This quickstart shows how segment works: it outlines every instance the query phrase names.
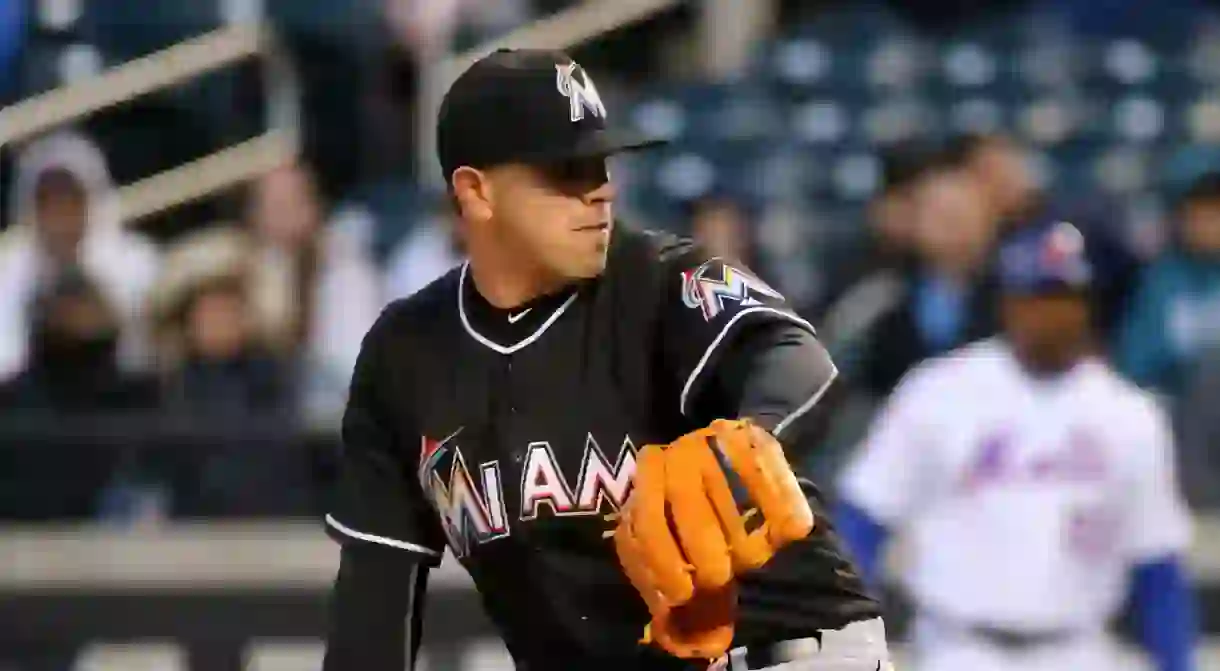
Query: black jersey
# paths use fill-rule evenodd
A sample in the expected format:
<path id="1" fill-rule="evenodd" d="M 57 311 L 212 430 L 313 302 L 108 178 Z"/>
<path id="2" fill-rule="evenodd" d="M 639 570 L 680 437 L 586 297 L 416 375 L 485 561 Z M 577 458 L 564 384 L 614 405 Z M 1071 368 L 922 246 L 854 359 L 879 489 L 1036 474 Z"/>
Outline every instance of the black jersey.
<path id="1" fill-rule="evenodd" d="M 338 505 L 327 521 L 336 538 L 379 543 L 438 560 L 447 545 L 473 577 L 489 615 L 521 668 L 569 669 L 591 661 L 619 660 L 623 668 L 656 669 L 695 668 L 637 644 L 650 615 L 619 567 L 605 517 L 622 506 L 630 491 L 637 449 L 648 443 L 665 443 L 736 410 L 696 402 L 722 351 L 746 325 L 778 320 L 813 329 L 787 307 L 781 295 L 741 266 L 709 257 L 679 238 L 618 227 L 613 234 L 607 267 L 603 275 L 510 311 L 496 309 L 481 298 L 463 266 L 387 309 L 365 340 L 344 424 L 345 468 Z M 795 639 L 879 614 L 830 533 L 817 530 L 810 538 L 783 550 L 765 568 L 743 578 L 736 645 Z"/>

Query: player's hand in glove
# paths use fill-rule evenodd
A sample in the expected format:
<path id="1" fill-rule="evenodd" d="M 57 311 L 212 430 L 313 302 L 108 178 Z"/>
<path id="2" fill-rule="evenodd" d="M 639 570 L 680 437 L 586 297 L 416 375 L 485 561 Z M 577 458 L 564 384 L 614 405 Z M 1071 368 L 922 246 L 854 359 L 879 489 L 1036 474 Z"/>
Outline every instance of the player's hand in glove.
<path id="1" fill-rule="evenodd" d="M 632 495 L 622 509 L 614 536 L 615 549 L 626 574 L 646 602 L 652 618 L 645 641 L 655 642 L 675 656 L 687 658 L 713 658 L 725 654 L 732 640 L 736 606 L 735 575 L 761 567 L 783 546 L 807 536 L 814 526 L 814 516 L 778 441 L 764 430 L 746 420 L 718 420 L 706 428 L 687 434 L 667 446 L 647 445 L 638 454 Z M 747 527 L 747 521 L 760 511 L 758 526 Z M 753 506 L 758 510 L 740 510 L 740 505 Z M 742 490 L 736 498 L 733 489 Z"/>

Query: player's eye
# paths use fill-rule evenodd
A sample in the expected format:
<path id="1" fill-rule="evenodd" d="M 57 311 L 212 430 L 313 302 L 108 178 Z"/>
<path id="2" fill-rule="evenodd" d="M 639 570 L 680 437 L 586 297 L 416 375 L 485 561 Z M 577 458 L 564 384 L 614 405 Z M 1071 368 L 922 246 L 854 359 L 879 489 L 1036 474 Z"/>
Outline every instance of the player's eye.
<path id="1" fill-rule="evenodd" d="M 607 161 L 602 157 L 565 160 L 551 164 L 542 167 L 542 173 L 547 182 L 556 188 L 566 193 L 574 194 L 582 194 L 593 190 L 609 182 L 609 175 Z"/>

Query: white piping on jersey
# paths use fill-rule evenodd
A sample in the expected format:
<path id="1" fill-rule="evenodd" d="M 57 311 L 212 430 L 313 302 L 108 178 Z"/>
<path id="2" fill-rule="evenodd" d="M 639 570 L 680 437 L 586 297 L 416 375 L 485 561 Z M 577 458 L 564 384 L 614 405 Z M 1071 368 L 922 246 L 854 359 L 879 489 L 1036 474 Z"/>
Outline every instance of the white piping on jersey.
<path id="1" fill-rule="evenodd" d="M 786 312 L 768 306 L 756 306 L 741 310 L 732 316 L 706 350 L 686 381 L 680 396 L 680 411 L 682 415 L 686 415 L 688 396 L 695 382 L 703 371 L 713 354 L 738 322 L 744 317 L 751 314 L 762 312 L 770 313 L 790 321 L 809 330 L 810 333 L 816 333 L 815 329 L 808 321 Z"/>
<path id="2" fill-rule="evenodd" d="M 513 354 L 538 340 L 551 325 L 555 323 L 577 298 L 579 294 L 575 292 L 551 314 L 549 318 L 533 333 L 522 340 L 510 346 L 500 345 L 482 335 L 475 330 L 469 320 L 464 305 L 464 284 L 467 274 L 469 263 L 462 263 L 457 294 L 458 309 L 461 323 L 470 336 L 483 345 L 502 355 Z"/>
<path id="3" fill-rule="evenodd" d="M 441 553 L 421 545 L 353 530 L 338 521 L 329 513 L 325 518 L 326 524 L 340 533 L 355 539 L 387 546 L 435 557 L 441 556 Z"/>
<path id="4" fill-rule="evenodd" d="M 837 377 L 839 373 L 838 369 L 832 364 L 832 368 L 830 376 L 824 384 L 816 390 L 814 394 L 803 404 L 798 408 L 779 422 L 771 432 L 773 436 L 779 437 L 782 431 L 814 407 L 826 393 Z"/>
<path id="5" fill-rule="evenodd" d="M 408 597 L 408 617 L 404 619 L 405 633 L 404 638 L 406 667 L 407 671 L 416 671 L 416 661 L 414 657 L 413 632 L 417 618 L 421 616 L 417 610 L 421 605 L 418 600 L 420 596 L 416 594 L 419 567 L 418 563 L 412 563 L 408 574 L 409 586 Z"/>

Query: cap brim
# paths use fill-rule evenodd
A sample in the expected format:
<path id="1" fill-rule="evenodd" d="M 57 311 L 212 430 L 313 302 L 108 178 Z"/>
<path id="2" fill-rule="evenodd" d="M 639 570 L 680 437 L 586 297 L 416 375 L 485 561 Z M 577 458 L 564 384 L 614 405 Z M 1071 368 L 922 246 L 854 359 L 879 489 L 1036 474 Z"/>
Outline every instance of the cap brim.
<path id="1" fill-rule="evenodd" d="M 669 142 L 664 139 L 649 136 L 633 131 L 621 129 L 604 129 L 587 136 L 582 142 L 578 144 L 570 158 L 576 158 L 606 156 L 649 149 L 665 145 Z"/>
<path id="2" fill-rule="evenodd" d="M 588 134 L 575 143 L 566 145 L 561 148 L 539 150 L 497 160 L 483 161 L 478 167 L 485 168 L 500 164 L 512 163 L 542 165 L 555 163 L 573 159 L 605 157 L 663 146 L 669 144 L 669 140 L 648 136 L 634 131 L 619 129 L 601 129 Z"/>
<path id="3" fill-rule="evenodd" d="M 602 129 L 587 135 L 576 144 L 552 151 L 544 151 L 517 159 L 523 162 L 539 164 L 556 162 L 574 159 L 603 157 L 644 150 L 668 144 L 668 140 L 647 136 L 630 130 L 610 129 Z"/>

